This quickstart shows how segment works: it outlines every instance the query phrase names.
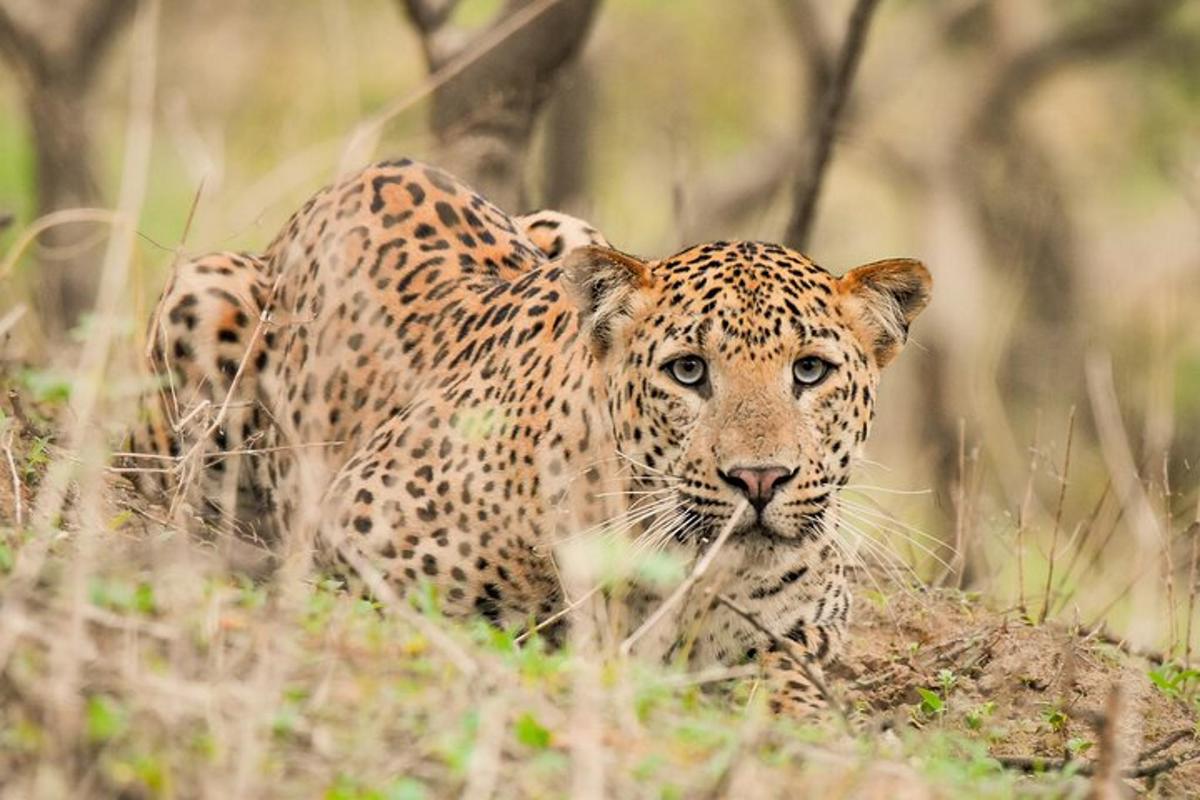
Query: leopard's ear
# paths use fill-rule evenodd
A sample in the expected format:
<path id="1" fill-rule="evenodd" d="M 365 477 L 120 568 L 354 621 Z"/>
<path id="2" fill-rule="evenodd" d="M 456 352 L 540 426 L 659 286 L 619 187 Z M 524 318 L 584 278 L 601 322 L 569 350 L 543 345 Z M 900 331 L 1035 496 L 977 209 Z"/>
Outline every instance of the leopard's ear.
<path id="1" fill-rule="evenodd" d="M 901 350 L 907 339 L 910 324 L 929 302 L 932 286 L 931 275 L 921 262 L 911 259 L 886 259 L 855 268 L 840 278 L 838 284 L 845 303 L 880 368 L 890 362 Z"/>
<path id="2" fill-rule="evenodd" d="M 653 280 L 649 265 L 640 259 L 613 249 L 599 246 L 584 246 L 571 251 L 564 260 L 564 281 L 579 310 L 580 332 L 589 338 L 594 354 L 602 357 L 612 345 L 615 330 L 623 322 L 632 317 L 637 306 L 638 293 L 653 286 Z"/>

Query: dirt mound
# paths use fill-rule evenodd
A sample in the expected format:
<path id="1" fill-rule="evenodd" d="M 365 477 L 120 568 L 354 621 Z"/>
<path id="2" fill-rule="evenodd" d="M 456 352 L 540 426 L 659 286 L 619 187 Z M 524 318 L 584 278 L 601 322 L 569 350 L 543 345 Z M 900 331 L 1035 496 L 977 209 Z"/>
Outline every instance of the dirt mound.
<path id="1" fill-rule="evenodd" d="M 989 753 L 1008 766 L 1032 771 L 1062 766 L 1086 774 L 1096 769 L 1104 729 L 1111 714 L 1110 697 L 1116 686 L 1120 699 L 1115 732 L 1118 764 L 1129 774 L 1141 774 L 1139 789 L 1153 782 L 1168 794 L 1194 795 L 1200 791 L 1200 761 L 1173 766 L 1197 755 L 1196 714 L 1177 687 L 1157 685 L 1169 671 L 1153 657 L 1133 655 L 1123 643 L 1105 640 L 1099 634 L 1085 635 L 1056 624 L 1033 625 L 1016 612 L 1000 613 L 987 609 L 957 590 L 899 594 L 880 603 L 861 598 L 848 650 L 834 674 L 848 705 L 886 729 L 941 727 L 986 741 Z"/>

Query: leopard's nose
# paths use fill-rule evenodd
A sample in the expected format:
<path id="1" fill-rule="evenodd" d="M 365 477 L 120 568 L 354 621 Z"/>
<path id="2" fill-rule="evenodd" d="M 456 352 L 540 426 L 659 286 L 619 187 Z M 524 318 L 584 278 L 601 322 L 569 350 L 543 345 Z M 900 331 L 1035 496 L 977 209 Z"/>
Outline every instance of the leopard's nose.
<path id="1" fill-rule="evenodd" d="M 784 484 L 795 476 L 796 472 L 776 465 L 757 467 L 737 467 L 725 472 L 717 471 L 722 480 L 740 490 L 757 510 L 761 511 L 771 500 L 776 488 Z"/>

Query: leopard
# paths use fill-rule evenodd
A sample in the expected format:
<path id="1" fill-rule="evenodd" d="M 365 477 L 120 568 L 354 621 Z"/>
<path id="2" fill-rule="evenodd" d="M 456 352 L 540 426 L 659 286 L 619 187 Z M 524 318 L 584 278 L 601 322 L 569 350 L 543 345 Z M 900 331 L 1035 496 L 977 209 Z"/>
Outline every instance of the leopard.
<path id="1" fill-rule="evenodd" d="M 904 349 L 912 323 L 931 299 L 932 277 L 921 261 L 901 257 L 871 262 L 836 276 L 796 250 L 766 241 L 722 240 L 693 245 L 666 257 L 642 258 L 614 248 L 590 225 L 549 211 L 526 219 L 509 216 L 451 174 L 419 161 L 404 159 L 370 165 L 312 195 L 260 256 L 220 254 L 181 265 L 159 301 L 151 336 L 154 368 L 167 371 L 164 416 L 185 420 L 198 404 L 219 409 L 199 434 L 210 453 L 199 467 L 205 499 L 226 498 L 219 511 L 274 546 L 311 551 L 318 563 L 350 565 L 398 594 L 428 587 L 443 613 L 515 630 L 550 619 L 568 627 L 578 602 L 564 584 L 565 551 L 581 540 L 625 542 L 624 553 L 667 552 L 695 579 L 673 588 L 648 582 L 626 591 L 630 654 L 695 667 L 757 663 L 769 685 L 772 709 L 805 715 L 829 708 L 823 672 L 847 638 L 851 599 L 845 558 L 837 538 L 838 500 L 869 436 L 882 371 Z M 149 422 L 137 449 L 182 459 L 183 446 Z"/>

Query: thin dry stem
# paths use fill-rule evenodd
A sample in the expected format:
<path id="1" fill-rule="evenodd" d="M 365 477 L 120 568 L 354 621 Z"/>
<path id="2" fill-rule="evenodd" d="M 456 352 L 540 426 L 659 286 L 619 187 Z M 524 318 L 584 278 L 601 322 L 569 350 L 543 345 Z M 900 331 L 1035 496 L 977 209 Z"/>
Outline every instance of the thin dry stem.
<path id="1" fill-rule="evenodd" d="M 15 520 L 18 528 L 24 528 L 23 488 L 13 454 L 12 447 L 16 431 L 10 427 L 3 450 L 11 476 Z"/>
<path id="2" fill-rule="evenodd" d="M 1030 450 L 1030 461 L 1027 480 L 1021 505 L 1018 511 L 1018 516 L 1016 536 L 1016 551 L 1018 579 L 1018 608 L 1024 616 L 1027 612 L 1024 590 L 1025 584 L 1024 558 L 1025 552 L 1024 537 L 1028 524 L 1038 460 L 1041 419 L 1040 409 L 1036 416 L 1033 443 Z"/>
<path id="3" fill-rule="evenodd" d="M 688 593 L 698 580 L 703 577 L 748 507 L 748 501 L 742 500 L 735 508 L 718 537 L 699 560 L 693 570 L 643 624 L 622 642 L 619 649 L 622 656 L 627 657 L 638 640 L 659 623 L 674 606 Z"/>
<path id="4" fill-rule="evenodd" d="M 1163 536 L 1155 513 L 1139 477 L 1122 420 L 1113 380 L 1111 358 L 1093 353 L 1087 360 L 1085 374 L 1102 453 L 1115 487 L 1121 506 L 1126 509 L 1136 548 L 1134 570 L 1136 575 L 1145 575 L 1148 566 L 1153 565 L 1159 553 Z M 1153 619 L 1155 587 L 1138 580 L 1132 588 L 1142 587 L 1140 591 L 1135 591 L 1133 613 L 1136 619 Z M 1142 640 L 1151 634 L 1145 626 L 1138 626 L 1134 631 Z"/>
<path id="5" fill-rule="evenodd" d="M 1164 579 L 1167 596 L 1168 628 L 1168 651 L 1173 655 L 1176 649 L 1178 627 L 1174 580 L 1175 570 L 1171 534 L 1174 524 L 1171 508 L 1171 490 L 1168 453 L 1163 452 L 1162 469 L 1164 516 L 1164 530 L 1166 534 L 1163 538 Z"/>
<path id="6" fill-rule="evenodd" d="M 1198 555 L 1200 555 L 1200 500 L 1198 500 L 1196 518 L 1188 528 L 1186 534 L 1190 541 L 1191 548 L 1190 550 L 1187 613 L 1185 632 L 1184 662 L 1186 667 L 1190 667 L 1192 647 L 1192 630 L 1195 606 L 1196 592 Z"/>
<path id="7" fill-rule="evenodd" d="M 1059 491 L 1054 520 L 1049 557 L 1049 563 L 1044 591 L 1043 604 L 1038 624 L 1043 624 L 1049 614 L 1056 556 L 1058 549 L 1058 540 L 1061 526 L 1068 480 L 1074 431 L 1076 408 L 1072 405 L 1069 412 L 1064 460 L 1062 471 L 1059 477 Z"/>

